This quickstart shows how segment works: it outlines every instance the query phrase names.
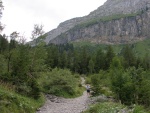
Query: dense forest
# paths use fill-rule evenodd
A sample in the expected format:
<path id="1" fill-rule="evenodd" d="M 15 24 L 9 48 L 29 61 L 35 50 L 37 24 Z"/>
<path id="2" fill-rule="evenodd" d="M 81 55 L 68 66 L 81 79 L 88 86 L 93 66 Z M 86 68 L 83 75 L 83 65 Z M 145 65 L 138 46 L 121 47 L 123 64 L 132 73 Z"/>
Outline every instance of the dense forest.
<path id="1" fill-rule="evenodd" d="M 4 34 L 0 36 L 0 75 L 1 83 L 9 83 L 9 87 L 12 87 L 14 91 L 20 94 L 31 98 L 36 99 L 40 98 L 42 92 L 53 94 L 60 96 L 70 95 L 77 95 L 74 93 L 77 93 L 74 89 L 76 82 L 72 83 L 73 88 L 69 82 L 73 78 L 75 82 L 77 77 L 78 79 L 80 75 L 85 75 L 91 80 L 86 80 L 93 85 L 94 94 L 92 95 L 97 95 L 105 92 L 102 87 L 107 87 L 114 93 L 109 95 L 113 95 L 115 99 L 119 101 L 123 104 L 129 105 L 134 104 L 140 104 L 148 107 L 150 104 L 150 90 L 149 86 L 150 82 L 150 57 L 148 53 L 143 57 L 139 57 L 135 55 L 134 51 L 132 51 L 132 45 L 124 45 L 122 49 L 116 54 L 113 49 L 113 46 L 108 45 L 104 48 L 99 47 L 96 49 L 89 46 L 74 47 L 74 44 L 54 45 L 52 44 L 46 45 L 41 40 L 37 45 L 33 47 L 29 44 L 25 44 L 23 40 L 19 41 L 16 40 L 18 36 L 17 32 L 13 32 L 10 36 L 12 40 L 8 41 Z M 59 93 L 63 91 L 65 93 Z M 44 76 L 48 78 L 44 78 Z"/>

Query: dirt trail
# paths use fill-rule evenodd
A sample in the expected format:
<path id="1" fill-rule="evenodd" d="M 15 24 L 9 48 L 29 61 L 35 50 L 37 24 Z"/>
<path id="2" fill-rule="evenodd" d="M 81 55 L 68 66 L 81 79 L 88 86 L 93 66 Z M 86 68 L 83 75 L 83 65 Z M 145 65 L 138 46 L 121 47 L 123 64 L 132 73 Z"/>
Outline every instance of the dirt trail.
<path id="1" fill-rule="evenodd" d="M 81 113 L 81 112 L 86 110 L 87 109 L 90 102 L 90 99 L 87 94 L 85 90 L 83 94 L 83 95 L 77 98 L 69 99 L 62 98 L 54 96 L 49 95 L 45 96 L 47 97 L 47 100 L 44 106 L 40 108 L 37 112 L 38 113 Z M 81 82 L 82 85 L 85 86 L 84 83 L 85 79 L 84 81 L 84 78 L 81 78 L 82 81 Z"/>

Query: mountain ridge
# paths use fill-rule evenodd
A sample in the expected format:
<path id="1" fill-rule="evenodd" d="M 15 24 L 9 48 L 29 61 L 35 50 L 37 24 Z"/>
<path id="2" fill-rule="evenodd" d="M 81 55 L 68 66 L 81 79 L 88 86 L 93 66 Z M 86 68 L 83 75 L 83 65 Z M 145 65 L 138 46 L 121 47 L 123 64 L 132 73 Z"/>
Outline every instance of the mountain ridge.
<path id="1" fill-rule="evenodd" d="M 65 22 L 60 23 L 56 29 L 54 29 L 47 33 L 47 35 L 44 41 L 45 41 L 47 45 L 49 43 L 53 43 L 57 44 L 59 39 L 59 38 L 57 37 L 64 37 L 65 36 L 64 33 L 69 31 L 69 30 L 74 28 L 76 26 L 82 23 L 85 23 L 93 19 L 101 18 L 106 17 L 110 17 L 108 16 L 123 14 L 123 15 L 132 14 L 138 14 L 142 12 L 148 12 L 148 11 L 150 8 L 150 1 L 148 0 L 115 0 L 107 0 L 103 5 L 99 7 L 95 10 L 90 13 L 89 14 L 89 15 L 83 17 L 79 17 L 64 21 Z M 67 42 L 71 40 L 69 39 L 73 37 L 66 37 L 68 41 Z M 77 39 L 81 38 L 78 35 Z M 67 43 L 66 42 L 66 41 L 61 41 L 63 42 Z M 106 38 L 109 40 L 109 39 L 107 36 Z M 148 18 L 150 17 L 148 16 L 147 16 Z M 60 38 L 60 39 L 61 40 L 63 39 Z M 62 35 L 64 36 L 59 36 Z M 143 20 L 142 18 L 141 20 Z M 110 28 L 109 30 L 111 30 Z M 111 29 L 111 26 L 110 27 Z"/>

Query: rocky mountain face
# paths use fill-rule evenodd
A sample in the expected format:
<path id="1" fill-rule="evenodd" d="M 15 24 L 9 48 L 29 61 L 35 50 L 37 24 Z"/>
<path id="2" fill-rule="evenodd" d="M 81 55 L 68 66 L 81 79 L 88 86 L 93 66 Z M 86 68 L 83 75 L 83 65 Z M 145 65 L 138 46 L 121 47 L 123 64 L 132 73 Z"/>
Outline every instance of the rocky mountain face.
<path id="1" fill-rule="evenodd" d="M 56 43 L 54 44 L 66 43 L 72 41 L 77 41 L 86 40 L 90 41 L 94 43 L 113 43 L 111 44 L 118 43 L 127 43 L 135 41 L 142 40 L 146 38 L 150 35 L 150 29 L 149 31 L 150 25 L 150 0 L 106 0 L 108 1 L 104 3 L 104 5 L 99 7 L 99 8 L 92 12 L 88 15 L 83 17 L 74 18 L 61 23 L 60 24 L 57 28 L 52 30 L 53 31 L 48 32 L 45 41 L 47 43 Z"/>

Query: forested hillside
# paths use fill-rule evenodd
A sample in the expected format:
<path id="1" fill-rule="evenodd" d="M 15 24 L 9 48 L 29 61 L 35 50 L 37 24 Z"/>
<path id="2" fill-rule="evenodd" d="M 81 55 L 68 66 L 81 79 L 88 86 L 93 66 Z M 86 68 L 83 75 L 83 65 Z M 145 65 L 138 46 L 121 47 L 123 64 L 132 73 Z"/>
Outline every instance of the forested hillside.
<path id="1" fill-rule="evenodd" d="M 150 82 L 150 57 L 147 52 L 143 57 L 137 56 L 132 45 L 124 45 L 120 51 L 117 51 L 120 53 L 114 52 L 113 46 L 108 45 L 102 46 L 98 46 L 96 50 L 89 46 L 85 46 L 77 47 L 72 44 L 58 45 L 46 45 L 42 42 L 34 47 L 17 41 L 16 38 L 12 38 L 9 43 L 5 36 L 1 36 L 0 39 L 0 77 L 1 78 L 0 85 L 5 90 L 1 90 L 1 98 L 4 102 L 0 105 L 7 111 L 5 107 L 10 106 L 10 110 L 14 109 L 18 109 L 26 111 L 26 103 L 22 109 L 18 108 L 20 99 L 19 100 L 20 96 L 34 99 L 33 101 L 40 101 L 43 93 L 47 93 L 67 97 L 72 97 L 81 95 L 82 92 L 79 84 L 79 76 L 82 74 L 86 75 L 89 79 L 87 82 L 93 84 L 94 88 L 95 95 L 100 93 L 104 93 L 101 88 L 108 87 L 113 93 L 114 98 L 119 101 L 123 104 L 129 105 L 134 104 L 139 104 L 148 107 L 150 103 L 150 92 L 150 88 L 148 87 Z M 13 92 L 12 95 L 8 95 L 7 92 Z M 29 107 L 27 110 L 34 109 Z M 15 33 L 11 34 L 16 37 Z M 103 80 L 106 82 L 100 82 L 99 81 Z M 17 100 L 13 101 L 15 97 Z M 15 105 L 11 106 L 13 102 Z"/>

